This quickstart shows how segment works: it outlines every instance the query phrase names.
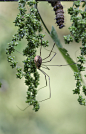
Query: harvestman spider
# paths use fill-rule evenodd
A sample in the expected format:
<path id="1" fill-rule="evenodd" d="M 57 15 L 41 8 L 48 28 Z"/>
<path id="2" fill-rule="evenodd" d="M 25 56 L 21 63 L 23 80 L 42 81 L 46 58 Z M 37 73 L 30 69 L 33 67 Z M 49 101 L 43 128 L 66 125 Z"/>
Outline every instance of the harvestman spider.
<path id="1" fill-rule="evenodd" d="M 51 98 L 51 90 L 50 83 L 50 79 L 49 75 L 39 68 L 43 66 L 42 65 L 47 67 L 42 67 L 47 69 L 50 70 L 47 66 L 64 66 L 76 64 L 76 63 L 69 64 L 63 65 L 45 65 L 41 63 L 46 63 L 51 61 L 57 53 L 55 52 L 53 53 L 55 53 L 51 59 L 47 61 L 43 62 L 42 61 L 48 58 L 49 56 L 50 58 L 50 56 L 53 51 L 53 49 L 55 45 L 55 42 L 54 44 L 51 50 L 51 51 L 46 49 L 46 50 L 51 52 L 49 54 L 46 58 L 42 59 L 41 56 L 42 43 L 42 39 L 41 42 L 40 53 L 40 57 L 39 55 L 35 56 L 34 61 L 35 64 L 37 69 L 41 71 L 45 76 L 46 84 L 46 86 L 45 86 L 37 90 L 39 91 L 41 89 L 47 86 L 47 82 L 46 76 L 48 76 L 49 80 L 49 97 L 43 100 L 39 101 L 40 102 L 47 100 Z M 17 106 L 20 110 L 24 111 L 27 107 L 30 107 L 28 106 L 24 109 L 23 110 L 21 109 Z M 17 52 L 18 52 L 18 51 L 17 50 Z"/>
<path id="2" fill-rule="evenodd" d="M 49 92 L 50 92 L 49 94 L 49 97 L 47 99 L 42 100 L 38 102 L 41 102 L 51 98 L 51 87 L 50 87 L 50 78 L 49 75 L 47 74 L 42 70 L 40 68 L 43 65 L 43 66 L 46 66 L 46 69 L 51 70 L 47 66 L 67 66 L 67 65 L 72 65 L 77 63 L 67 64 L 66 65 L 45 65 L 41 63 L 47 63 L 47 62 L 50 62 L 54 57 L 56 55 L 56 52 L 54 52 L 55 53 L 54 56 L 50 60 L 44 62 L 41 62 L 49 57 L 50 57 L 51 53 L 53 52 L 53 49 L 55 45 L 55 42 L 52 48 L 51 51 L 49 50 L 48 51 L 50 51 L 50 54 L 47 57 L 43 59 L 41 58 L 41 48 L 42 48 L 42 44 L 40 48 L 40 56 L 39 55 L 35 56 L 35 58 L 34 58 L 34 63 L 35 63 L 37 69 L 39 69 L 45 75 L 45 80 L 46 80 L 46 86 L 43 87 L 41 88 L 39 90 L 47 86 L 47 79 L 46 79 L 46 75 L 48 76 L 49 79 Z M 42 67 L 45 68 L 45 67 Z M 42 43 L 42 41 L 41 42 Z M 47 49 L 46 50 L 47 50 Z"/>

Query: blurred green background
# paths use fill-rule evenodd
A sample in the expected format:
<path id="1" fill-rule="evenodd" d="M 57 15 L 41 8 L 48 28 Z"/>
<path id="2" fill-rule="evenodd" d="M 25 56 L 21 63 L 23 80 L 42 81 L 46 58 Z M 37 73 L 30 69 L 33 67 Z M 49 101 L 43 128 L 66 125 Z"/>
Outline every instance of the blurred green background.
<path id="1" fill-rule="evenodd" d="M 40 104 L 40 109 L 37 113 L 32 110 L 32 106 L 27 109 L 27 110 L 23 112 L 18 109 L 16 105 L 23 109 L 27 106 L 26 102 L 25 104 L 27 87 L 24 82 L 24 78 L 20 79 L 22 80 L 16 78 L 16 70 L 11 68 L 10 64 L 7 61 L 6 53 L 5 50 L 7 46 L 7 43 L 11 41 L 12 37 L 12 35 L 16 33 L 17 29 L 17 27 L 15 28 L 13 21 L 14 21 L 19 11 L 18 10 L 18 3 L 16 2 L 0 2 L 0 80 L 2 83 L 2 88 L 0 88 L 0 134 L 86 134 L 86 107 L 82 106 L 79 105 L 77 101 L 78 96 L 73 94 L 72 90 L 75 88 L 75 82 L 73 74 L 74 73 L 69 66 L 63 67 L 50 67 L 50 70 L 43 69 L 50 77 L 51 90 L 52 94 L 51 95 L 51 99 L 44 101 Z M 69 32 L 68 28 L 71 24 L 70 21 L 70 17 L 67 13 L 67 9 L 74 3 L 70 2 L 62 2 L 63 6 L 64 6 L 65 26 L 63 29 L 59 29 L 56 25 L 54 20 L 55 16 L 54 12 L 51 6 L 48 2 L 39 2 L 38 7 L 39 11 L 43 19 L 49 30 L 51 30 L 52 25 L 54 26 L 57 31 L 60 40 L 62 44 L 68 51 L 70 55 L 76 63 L 76 57 L 79 53 L 79 47 L 82 45 L 74 42 L 69 45 L 64 45 L 63 35 L 65 35 L 69 34 Z M 55 65 L 66 64 L 65 60 L 63 58 L 58 50 L 56 46 L 55 45 L 54 51 L 58 53 L 57 54 L 50 64 Z M 38 100 L 41 100 L 47 98 L 49 94 L 49 84 L 47 87 L 39 91 L 39 93 L 37 97 Z M 45 29 L 43 32 L 46 36 L 45 37 L 46 40 L 49 40 L 49 48 L 48 48 L 50 51 L 54 43 L 53 41 L 47 33 Z M 16 52 L 15 55 L 19 62 L 18 65 L 23 67 L 23 63 L 24 57 L 20 54 Z M 25 39 L 22 41 L 16 49 L 22 53 L 23 48 L 26 46 L 26 40 Z M 45 85 L 45 79 L 43 74 L 38 70 L 40 74 L 40 84 L 38 88 L 39 88 Z M 48 56 L 49 52 L 44 49 L 42 49 L 42 58 Z M 39 54 L 39 48 L 36 53 Z M 77 52 L 75 56 L 75 54 L 76 50 Z M 52 57 L 53 56 L 53 52 L 51 56 Z"/>

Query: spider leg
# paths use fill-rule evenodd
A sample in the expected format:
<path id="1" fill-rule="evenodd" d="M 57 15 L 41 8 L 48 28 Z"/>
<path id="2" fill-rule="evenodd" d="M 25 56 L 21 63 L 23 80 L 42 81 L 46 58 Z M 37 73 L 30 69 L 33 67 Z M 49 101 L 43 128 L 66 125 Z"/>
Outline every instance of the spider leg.
<path id="1" fill-rule="evenodd" d="M 23 54 L 15 49 L 16 51 L 22 55 L 23 55 Z"/>
<path id="2" fill-rule="evenodd" d="M 26 107 L 23 109 L 20 108 L 16 105 L 21 111 L 25 111 L 30 105 Z"/>
<path id="3" fill-rule="evenodd" d="M 46 65 L 49 66 L 60 66 L 58 67 L 62 66 L 65 66 L 77 64 L 78 63 L 71 63 L 71 64 L 59 65 Z"/>
<path id="4" fill-rule="evenodd" d="M 47 81 L 46 76 L 44 72 L 41 71 L 43 70 L 38 69 L 45 75 L 45 77 L 46 85 L 42 87 L 39 89 L 38 90 L 38 91 L 43 88 L 47 86 Z"/>
<path id="5" fill-rule="evenodd" d="M 42 40 L 41 38 L 41 43 L 40 52 L 40 56 L 41 58 L 41 54 L 42 44 Z"/>
<path id="6" fill-rule="evenodd" d="M 47 75 L 49 79 L 49 97 L 43 100 L 39 101 L 40 102 L 47 100 L 51 98 L 51 92 L 50 83 L 50 79 L 49 75 L 46 74 L 43 70 L 39 69 L 45 76 Z"/>
<path id="7" fill-rule="evenodd" d="M 41 67 L 46 69 L 50 70 L 46 65 L 42 64 Z M 45 66 L 47 67 L 42 67 Z"/>
<path id="8" fill-rule="evenodd" d="M 55 42 L 54 44 L 51 51 L 46 49 L 47 48 L 44 48 L 48 51 L 50 51 L 50 54 L 45 58 L 41 60 L 43 60 L 47 59 L 49 56 L 50 58 L 50 56 L 55 45 Z M 57 54 L 55 53 L 54 51 L 55 55 Z"/>
<path id="9" fill-rule="evenodd" d="M 55 52 L 53 53 L 55 53 L 53 57 L 48 61 L 43 62 L 41 63 L 46 63 L 51 61 L 57 53 Z M 49 56 L 41 60 L 43 60 L 47 58 L 51 55 L 51 52 L 54 52 L 52 50 L 53 50 L 55 43 L 54 43 L 53 47 L 50 53 Z M 46 50 L 47 50 L 47 49 L 46 48 Z M 48 49 L 48 51 L 49 51 L 49 50 Z"/>
<path id="10" fill-rule="evenodd" d="M 53 59 L 56 54 L 55 52 L 54 56 L 48 61 L 44 62 L 41 63 L 46 63 L 51 61 Z"/>
<path id="11" fill-rule="evenodd" d="M 48 98 L 43 100 L 39 101 L 40 102 L 47 100 L 51 98 L 51 93 L 50 82 L 50 78 L 43 70 L 39 69 L 45 76 L 46 84 L 46 86 L 45 86 L 37 90 L 39 91 L 41 89 L 47 86 L 47 82 L 46 75 L 49 77 L 49 92 L 50 90 L 49 97 Z M 25 111 L 30 105 L 26 107 L 23 109 L 20 108 L 16 105 L 21 111 Z"/>

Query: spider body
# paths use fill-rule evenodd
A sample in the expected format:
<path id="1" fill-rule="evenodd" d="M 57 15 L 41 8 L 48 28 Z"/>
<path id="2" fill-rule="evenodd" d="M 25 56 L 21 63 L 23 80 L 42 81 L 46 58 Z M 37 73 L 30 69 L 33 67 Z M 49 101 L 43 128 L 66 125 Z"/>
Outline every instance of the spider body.
<path id="1" fill-rule="evenodd" d="M 39 69 L 41 66 L 42 62 L 42 58 L 38 55 L 36 57 L 35 55 L 34 62 L 35 64 L 37 69 Z"/>

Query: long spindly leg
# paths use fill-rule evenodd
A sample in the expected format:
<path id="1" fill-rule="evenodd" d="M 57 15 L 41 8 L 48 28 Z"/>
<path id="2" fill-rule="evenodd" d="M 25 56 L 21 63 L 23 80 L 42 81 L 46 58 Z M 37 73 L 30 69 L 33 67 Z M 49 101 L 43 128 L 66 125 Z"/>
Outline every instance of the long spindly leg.
<path id="1" fill-rule="evenodd" d="M 51 69 L 46 66 L 47 65 L 42 64 L 41 67 L 49 70 Z M 43 67 L 44 66 L 46 67 Z"/>
<path id="2" fill-rule="evenodd" d="M 71 63 L 71 64 L 59 65 L 45 65 L 48 66 L 66 66 L 76 64 L 78 63 Z M 51 61 L 54 57 L 56 54 L 55 52 L 54 56 L 48 61 L 44 62 L 41 63 L 46 63 Z"/>
<path id="3" fill-rule="evenodd" d="M 40 56 L 41 58 L 41 54 L 42 44 L 42 40 L 41 38 L 41 43 L 40 52 Z"/>
<path id="4" fill-rule="evenodd" d="M 46 63 L 51 61 L 54 57 L 56 54 L 56 52 L 53 53 L 55 53 L 53 57 L 48 61 L 43 62 L 41 63 Z M 47 58 L 52 54 L 50 53 L 48 57 Z M 48 51 L 49 51 L 49 50 L 48 49 Z"/>
<path id="5" fill-rule="evenodd" d="M 47 86 L 47 82 L 46 75 L 49 77 L 49 92 L 50 90 L 49 97 L 48 98 L 43 100 L 39 101 L 40 102 L 47 100 L 51 98 L 51 93 L 50 82 L 50 78 L 43 70 L 39 69 L 45 76 L 46 84 L 46 86 L 45 86 L 37 90 L 39 91 L 41 89 Z M 25 111 L 30 105 L 26 107 L 23 109 L 20 108 L 16 105 L 21 111 Z"/>
<path id="6" fill-rule="evenodd" d="M 73 65 L 78 63 L 71 63 L 71 64 L 59 65 L 46 65 L 49 66 L 60 66 L 58 67 L 64 66 Z"/>
<path id="7" fill-rule="evenodd" d="M 51 98 L 51 93 L 50 82 L 50 78 L 43 70 L 39 69 L 45 76 L 47 75 L 49 79 L 49 97 L 43 100 L 39 101 L 40 102 L 47 100 Z"/>
<path id="8" fill-rule="evenodd" d="M 16 105 L 21 111 L 25 111 L 30 105 L 26 107 L 23 109 L 22 109 Z"/>
<path id="9" fill-rule="evenodd" d="M 41 63 L 46 63 L 51 61 L 53 59 L 56 54 L 55 52 L 54 56 L 48 61 L 44 62 Z"/>
<path id="10" fill-rule="evenodd" d="M 50 57 L 51 54 L 55 45 L 55 42 L 54 44 L 51 51 L 46 49 L 48 51 L 50 51 L 50 54 L 45 58 L 41 60 L 43 60 L 48 59 L 46 58 Z M 54 52 L 56 54 L 54 56 L 57 54 Z M 45 63 L 44 61 L 43 63 Z"/>
<path id="11" fill-rule="evenodd" d="M 46 76 L 44 72 L 41 71 L 43 70 L 38 69 L 45 75 L 45 77 L 46 85 L 42 87 L 39 89 L 38 90 L 38 91 L 43 88 L 47 86 L 47 81 Z"/>
<path id="12" fill-rule="evenodd" d="M 46 77 L 45 72 L 43 72 L 39 69 L 45 76 L 46 85 L 44 86 L 39 89 L 38 90 L 38 91 L 43 88 L 47 86 L 47 81 Z M 40 67 L 50 70 L 46 65 L 44 65 L 42 66 Z M 45 66 L 46 67 L 42 67 L 44 66 Z"/>
<path id="13" fill-rule="evenodd" d="M 44 86 L 39 89 L 38 90 L 38 91 L 43 88 L 47 86 L 47 81 L 45 73 L 43 72 L 39 69 L 45 76 L 46 85 Z M 44 65 L 42 66 L 40 67 L 50 70 L 46 65 Z M 42 67 L 44 66 L 45 66 L 46 67 Z"/>

